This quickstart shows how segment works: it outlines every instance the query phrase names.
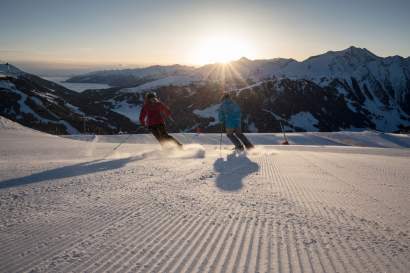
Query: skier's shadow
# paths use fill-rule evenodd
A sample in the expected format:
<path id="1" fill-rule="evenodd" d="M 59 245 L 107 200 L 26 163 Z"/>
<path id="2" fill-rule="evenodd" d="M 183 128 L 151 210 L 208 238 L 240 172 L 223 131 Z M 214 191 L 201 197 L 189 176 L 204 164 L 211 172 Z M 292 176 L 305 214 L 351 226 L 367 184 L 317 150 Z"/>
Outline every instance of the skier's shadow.
<path id="1" fill-rule="evenodd" d="M 143 157 L 127 157 L 129 158 L 124 158 L 112 160 L 98 160 L 90 161 L 72 165 L 66 166 L 44 171 L 27 176 L 0 181 L 0 189 L 2 189 L 14 187 L 51 180 L 59 179 L 78 176 L 106 171 L 120 168 L 126 165 L 127 163 L 141 159 Z"/>
<path id="2" fill-rule="evenodd" d="M 260 168 L 258 164 L 250 160 L 247 156 L 239 155 L 239 157 L 236 153 L 228 154 L 226 161 L 222 158 L 218 158 L 214 163 L 214 169 L 218 174 L 216 179 L 216 183 L 217 187 L 225 191 L 237 191 L 241 189 L 243 185 L 243 179 L 247 176 L 253 173 L 258 171 Z"/>

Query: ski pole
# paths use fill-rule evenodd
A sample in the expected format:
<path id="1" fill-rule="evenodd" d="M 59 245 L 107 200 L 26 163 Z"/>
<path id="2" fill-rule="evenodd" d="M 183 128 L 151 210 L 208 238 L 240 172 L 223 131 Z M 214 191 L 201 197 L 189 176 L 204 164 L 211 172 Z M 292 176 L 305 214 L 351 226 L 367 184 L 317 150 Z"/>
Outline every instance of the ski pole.
<path id="1" fill-rule="evenodd" d="M 286 136 L 284 129 L 284 128 L 281 121 L 280 122 L 279 120 L 280 124 L 285 141 L 281 144 L 288 145 L 289 143 Z"/>
<path id="2" fill-rule="evenodd" d="M 109 155 L 110 156 L 123 144 L 131 137 L 131 134 L 127 134 L 129 135 L 122 141 L 114 147 L 112 151 L 111 151 L 106 155 L 102 158 L 106 159 Z"/>
<path id="3" fill-rule="evenodd" d="M 220 143 L 219 147 L 220 149 L 219 148 L 220 152 L 220 158 L 222 158 L 222 153 L 221 149 L 222 150 L 221 146 L 222 146 L 223 129 L 222 123 L 221 122 L 220 131 Z"/>

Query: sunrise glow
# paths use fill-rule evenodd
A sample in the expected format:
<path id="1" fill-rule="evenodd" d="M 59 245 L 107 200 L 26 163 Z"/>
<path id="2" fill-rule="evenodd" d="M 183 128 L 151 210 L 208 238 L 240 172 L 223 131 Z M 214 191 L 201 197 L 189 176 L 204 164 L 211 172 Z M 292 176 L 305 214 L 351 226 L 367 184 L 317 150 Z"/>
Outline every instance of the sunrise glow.
<path id="1" fill-rule="evenodd" d="M 251 57 L 254 55 L 255 51 L 251 46 L 249 42 L 245 38 L 237 37 L 232 37 L 220 35 L 216 36 L 203 37 L 194 51 L 193 61 L 197 64 L 218 63 L 226 63 L 231 61 L 236 60 L 242 57 Z"/>

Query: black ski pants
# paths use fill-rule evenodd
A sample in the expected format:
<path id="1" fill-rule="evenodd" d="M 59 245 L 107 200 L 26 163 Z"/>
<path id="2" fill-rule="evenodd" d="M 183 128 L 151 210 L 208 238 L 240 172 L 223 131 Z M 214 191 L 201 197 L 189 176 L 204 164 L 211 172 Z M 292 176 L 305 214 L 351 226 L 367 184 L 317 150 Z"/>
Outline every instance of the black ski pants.
<path id="1" fill-rule="evenodd" d="M 149 128 L 151 132 L 159 142 L 162 145 L 166 144 L 168 142 L 175 144 L 180 147 L 183 145 L 179 142 L 173 137 L 167 133 L 166 129 L 164 124 L 159 124 L 157 125 L 152 125 L 147 128 Z"/>
<path id="2" fill-rule="evenodd" d="M 244 144 L 247 149 L 250 149 L 254 147 L 253 145 L 245 135 L 243 134 L 241 129 L 239 128 L 226 128 L 227 137 L 230 139 L 237 149 L 243 149 L 243 146 Z"/>

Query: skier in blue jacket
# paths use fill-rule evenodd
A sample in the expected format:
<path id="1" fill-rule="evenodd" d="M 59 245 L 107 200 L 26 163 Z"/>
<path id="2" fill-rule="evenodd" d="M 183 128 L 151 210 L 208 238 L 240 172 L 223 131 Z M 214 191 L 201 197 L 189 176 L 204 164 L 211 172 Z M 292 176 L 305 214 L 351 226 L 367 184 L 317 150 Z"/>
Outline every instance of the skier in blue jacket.
<path id="1" fill-rule="evenodd" d="M 242 132 L 241 127 L 241 113 L 240 108 L 237 103 L 232 100 L 229 94 L 225 94 L 222 98 L 221 105 L 219 109 L 219 120 L 221 124 L 225 129 L 227 136 L 232 142 L 235 146 L 235 150 L 243 151 L 245 146 L 247 150 L 254 147 L 250 141 L 246 137 Z"/>

